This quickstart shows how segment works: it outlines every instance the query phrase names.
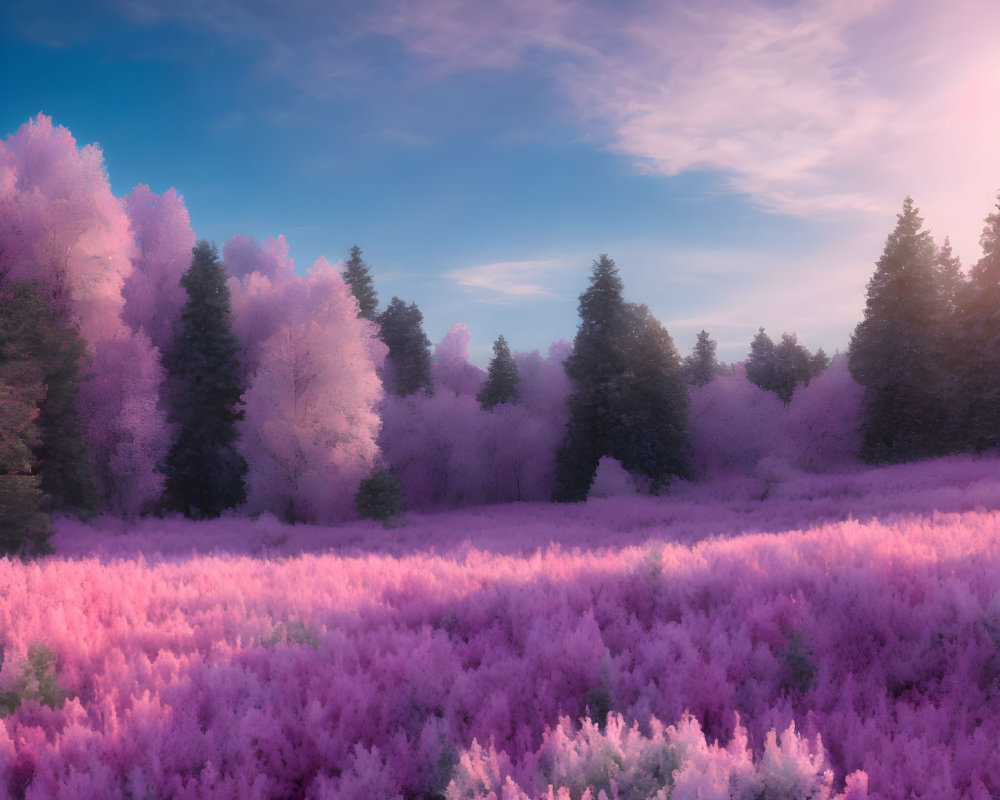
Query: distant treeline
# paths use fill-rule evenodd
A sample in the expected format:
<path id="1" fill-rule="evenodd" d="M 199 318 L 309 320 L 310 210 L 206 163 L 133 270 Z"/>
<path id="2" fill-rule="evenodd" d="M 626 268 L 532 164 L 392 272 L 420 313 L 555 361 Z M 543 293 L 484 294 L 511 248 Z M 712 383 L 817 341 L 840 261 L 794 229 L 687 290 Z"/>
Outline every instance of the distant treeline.
<path id="1" fill-rule="evenodd" d="M 39 114 L 0 145 L 0 549 L 24 553 L 45 551 L 51 513 L 134 515 L 177 512 L 196 518 L 268 511 L 290 522 L 330 523 L 360 513 L 390 520 L 404 509 L 523 500 L 585 500 L 602 459 L 615 458 L 646 491 L 661 492 L 672 480 L 754 469 L 778 462 L 805 469 L 827 469 L 855 460 L 900 461 L 958 451 L 996 448 L 1000 431 L 1000 214 L 988 216 L 981 260 L 964 277 L 947 241 L 936 248 L 908 198 L 869 285 L 865 316 L 853 335 L 847 360 L 809 352 L 791 333 L 774 342 L 761 328 L 743 365 L 722 366 L 706 330 L 685 359 L 647 307 L 627 302 L 615 262 L 604 254 L 594 261 L 574 342 L 553 342 L 546 354 L 512 352 L 501 335 L 486 372 L 468 362 L 469 331 L 459 322 L 432 351 L 418 306 L 395 297 L 382 308 L 361 249 L 353 246 L 340 273 L 321 257 L 304 276 L 295 274 L 283 236 L 262 242 L 236 235 L 221 249 L 195 238 L 183 200 L 172 188 L 159 196 L 141 184 L 123 198 L 113 197 L 98 148 L 78 148 L 70 133 Z"/>

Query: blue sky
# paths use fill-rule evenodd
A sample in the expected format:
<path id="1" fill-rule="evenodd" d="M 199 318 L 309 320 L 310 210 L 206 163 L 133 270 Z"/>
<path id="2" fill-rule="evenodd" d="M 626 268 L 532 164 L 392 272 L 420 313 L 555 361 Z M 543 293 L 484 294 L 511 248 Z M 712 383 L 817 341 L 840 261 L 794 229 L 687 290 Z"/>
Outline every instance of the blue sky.
<path id="1" fill-rule="evenodd" d="M 470 328 L 473 360 L 485 365 L 493 339 L 502 332 L 517 349 L 541 348 L 575 334 L 577 295 L 585 289 L 591 260 L 605 251 L 618 262 L 629 299 L 648 304 L 686 354 L 703 326 L 719 341 L 722 359 L 741 360 L 760 324 L 776 339 L 787 330 L 812 349 L 843 350 L 863 308 L 865 286 L 906 193 L 912 195 L 938 241 L 949 235 L 966 268 L 979 257 L 978 236 L 1000 186 L 1000 51 L 992 37 L 1000 18 L 996 3 L 916 0 L 613 2 L 574 3 L 555 0 L 376 2 L 139 0 L 74 3 L 13 0 L 0 9 L 1 134 L 10 133 L 40 110 L 71 130 L 80 143 L 99 142 L 116 195 L 144 182 L 160 193 L 173 185 L 183 194 L 197 235 L 221 243 L 236 234 L 286 237 L 299 271 L 322 255 L 335 262 L 356 242 L 363 248 L 383 303 L 395 294 L 420 306 L 432 342 L 461 320 Z"/>

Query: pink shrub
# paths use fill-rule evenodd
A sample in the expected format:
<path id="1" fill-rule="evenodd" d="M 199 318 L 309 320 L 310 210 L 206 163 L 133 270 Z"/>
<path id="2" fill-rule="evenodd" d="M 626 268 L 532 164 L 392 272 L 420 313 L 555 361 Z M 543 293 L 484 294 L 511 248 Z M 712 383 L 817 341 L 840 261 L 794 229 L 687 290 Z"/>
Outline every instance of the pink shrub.
<path id="1" fill-rule="evenodd" d="M 509 796 L 547 796 L 547 780 L 584 792 L 583 779 L 653 776 L 658 743 L 654 719 L 673 723 L 677 736 L 660 733 L 685 766 L 672 772 L 675 797 L 708 796 L 725 781 L 786 781 L 777 796 L 797 797 L 816 788 L 853 798 L 983 798 L 1000 792 L 1000 710 L 995 635 L 1000 626 L 1000 513 L 974 507 L 1000 499 L 997 459 L 964 459 L 834 476 L 800 476 L 764 501 L 715 499 L 704 484 L 661 498 L 614 498 L 569 506 L 523 504 L 409 518 L 406 527 L 389 530 L 368 521 L 327 528 L 281 526 L 272 518 L 194 524 L 178 520 L 105 523 L 103 532 L 62 520 L 53 542 L 71 560 L 0 561 L 0 627 L 5 633 L 0 692 L 15 687 L 28 646 L 43 643 L 56 654 L 54 678 L 68 701 L 53 709 L 28 699 L 4 720 L 0 738 L 0 774 L 30 797 L 124 796 L 124 790 L 176 797 L 313 797 L 428 796 L 496 772 Z M 605 726 L 579 729 L 560 720 L 586 718 Z M 963 513 L 913 513 L 939 503 Z M 838 502 L 842 522 L 822 522 Z"/>
<path id="2" fill-rule="evenodd" d="M 665 727 L 654 717 L 649 720 L 650 736 L 640 732 L 638 725 L 627 726 L 620 714 L 610 714 L 602 727 L 586 717 L 578 731 L 568 718 L 562 718 L 554 730 L 546 730 L 540 750 L 524 758 L 532 767 L 524 771 L 513 765 L 505 752 L 498 752 L 491 746 L 487 752 L 474 740 L 471 747 L 463 753 L 445 795 L 448 800 L 485 800 L 489 798 L 544 798 L 555 797 L 660 800 L 699 800 L 753 797 L 832 799 L 833 772 L 824 769 L 821 744 L 814 749 L 799 737 L 792 723 L 780 737 L 769 731 L 760 761 L 755 765 L 745 729 L 737 725 L 731 743 L 725 747 L 707 742 L 698 721 L 685 714 L 676 726 Z M 852 800 L 862 800 L 868 795 L 862 787 L 867 776 L 860 772 L 850 776 Z"/>

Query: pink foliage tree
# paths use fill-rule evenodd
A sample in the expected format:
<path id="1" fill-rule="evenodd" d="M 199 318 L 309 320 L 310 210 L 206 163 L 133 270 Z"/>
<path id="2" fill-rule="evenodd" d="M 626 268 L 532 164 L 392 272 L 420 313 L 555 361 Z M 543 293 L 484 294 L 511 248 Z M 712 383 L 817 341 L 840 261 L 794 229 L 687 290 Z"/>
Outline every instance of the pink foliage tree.
<path id="1" fill-rule="evenodd" d="M 830 366 L 806 386 L 798 388 L 787 409 L 787 432 L 793 463 L 805 469 L 819 471 L 858 464 L 863 442 L 861 432 L 863 387 L 854 381 L 849 371 L 846 354 L 838 354 L 832 360 Z"/>
<path id="2" fill-rule="evenodd" d="M 133 476 L 125 484 L 111 479 L 106 471 L 99 474 L 99 488 L 112 509 L 138 508 L 153 498 L 159 480 L 154 468 L 162 452 L 163 413 L 157 408 L 157 381 L 133 381 L 133 369 L 144 375 L 156 375 L 159 355 L 147 337 L 135 337 L 121 319 L 125 302 L 122 293 L 137 251 L 123 203 L 111 193 L 100 149 L 94 144 L 79 149 L 67 128 L 53 126 L 51 119 L 39 114 L 0 145 L 0 247 L 4 254 L 4 270 L 9 277 L 37 280 L 54 303 L 76 319 L 94 355 L 95 378 L 82 385 L 80 399 L 83 418 L 88 419 L 90 440 L 97 464 L 118 464 Z M 131 363 L 127 365 L 105 355 L 116 341 L 128 349 Z M 141 420 L 134 412 L 139 407 L 147 411 Z M 127 465 L 122 462 L 128 452 L 134 455 Z"/>
<path id="3" fill-rule="evenodd" d="M 752 473 L 763 458 L 785 454 L 788 449 L 785 427 L 785 408 L 778 396 L 751 383 L 738 365 L 731 375 L 720 376 L 704 386 L 691 388 L 689 428 L 694 474 L 701 477 Z"/>
<path id="4" fill-rule="evenodd" d="M 123 330 L 116 338 L 98 342 L 95 349 L 95 376 L 92 383 L 89 429 L 89 439 L 95 458 L 95 474 L 98 484 L 103 487 L 109 511 L 120 516 L 133 517 L 145 511 L 162 494 L 163 478 L 157 467 L 170 445 L 169 429 L 163 424 L 163 417 L 157 403 L 158 393 L 164 378 L 164 369 L 155 357 L 145 333 Z"/>
<path id="5" fill-rule="evenodd" d="M 276 238 L 270 237 L 262 242 L 245 235 L 238 235 L 229 239 L 223 246 L 223 259 L 231 276 L 240 279 L 253 273 L 257 273 L 276 283 L 281 283 L 293 276 L 294 268 L 294 260 L 289 257 L 289 245 L 282 234 Z"/>
<path id="6" fill-rule="evenodd" d="M 122 316 L 125 323 L 135 331 L 143 330 L 162 354 L 172 348 L 173 341 L 173 325 L 186 299 L 186 293 L 180 285 L 180 278 L 190 266 L 195 237 L 183 199 L 172 186 L 162 196 L 151 192 L 148 186 L 141 184 L 122 199 L 137 247 L 132 259 L 133 272 L 125 279 L 123 290 L 125 304 Z"/>
<path id="7" fill-rule="evenodd" d="M 536 353 L 516 356 L 521 373 L 522 399 L 516 404 L 503 404 L 484 412 L 473 394 L 441 390 L 430 396 L 386 397 L 383 413 L 384 426 L 381 438 L 386 463 L 396 471 L 409 506 L 468 505 L 525 500 L 547 500 L 553 491 L 555 452 L 563 436 L 566 417 L 565 400 L 570 388 L 562 366 L 564 351 L 556 346 L 548 359 Z M 468 340 L 463 341 L 464 326 L 454 326 L 442 343 L 463 354 Z M 462 363 L 459 357 L 449 363 Z"/>
<path id="8" fill-rule="evenodd" d="M 546 357 L 542 357 L 537 349 L 527 354 L 519 352 L 515 353 L 515 359 L 521 381 L 519 385 L 520 402 L 536 416 L 547 421 L 552 426 L 562 431 L 569 419 L 567 400 L 573 389 L 572 382 L 566 374 L 563 364 L 572 350 L 572 344 L 564 339 L 551 342 Z"/>
<path id="9" fill-rule="evenodd" d="M 276 331 L 261 345 L 258 368 L 244 397 L 246 406 L 240 448 L 249 465 L 247 480 L 249 509 L 271 511 L 293 521 L 328 522 L 349 516 L 358 484 L 377 462 L 380 421 L 376 409 L 382 395 L 371 340 L 377 336 L 374 324 L 357 316 L 357 303 L 338 273 L 321 257 L 304 280 L 290 281 L 284 292 Z"/>
<path id="10" fill-rule="evenodd" d="M 230 276 L 228 283 L 231 299 L 234 332 L 241 345 L 241 358 L 245 383 L 249 383 L 256 372 L 261 358 L 261 346 L 275 334 L 283 323 L 284 310 L 293 300 L 292 296 L 302 291 L 301 283 L 293 273 L 294 262 L 288 255 L 289 249 L 284 237 L 270 238 L 260 243 L 250 237 L 241 235 L 230 238 L 223 246 L 223 258 Z"/>
<path id="11" fill-rule="evenodd" d="M 433 385 L 437 391 L 449 391 L 457 395 L 476 395 L 486 378 L 485 372 L 468 361 L 468 345 L 471 338 L 465 323 L 460 322 L 451 326 L 443 339 L 435 347 L 432 369 Z"/>

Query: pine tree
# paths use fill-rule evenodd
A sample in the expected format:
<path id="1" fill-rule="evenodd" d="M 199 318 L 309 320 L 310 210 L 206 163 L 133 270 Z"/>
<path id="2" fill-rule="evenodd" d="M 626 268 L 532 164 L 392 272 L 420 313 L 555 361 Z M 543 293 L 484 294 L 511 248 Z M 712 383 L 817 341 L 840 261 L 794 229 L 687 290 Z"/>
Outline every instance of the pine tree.
<path id="1" fill-rule="evenodd" d="M 953 254 L 949 237 L 945 237 L 943 245 L 937 251 L 935 261 L 935 269 L 939 294 L 938 304 L 940 309 L 951 314 L 956 308 L 956 304 L 964 283 L 959 257 Z"/>
<path id="2" fill-rule="evenodd" d="M 943 398 L 945 378 L 939 281 L 935 267 L 936 249 L 929 232 L 922 229 L 922 219 L 908 196 L 868 286 L 864 319 L 856 327 L 849 347 L 849 365 L 853 378 L 864 387 L 863 458 L 870 462 L 898 462 L 938 454 L 949 448 L 944 438 L 946 410 Z"/>
<path id="3" fill-rule="evenodd" d="M 406 396 L 422 389 L 431 392 L 431 344 L 422 327 L 423 316 L 416 304 L 412 303 L 408 306 L 395 295 L 384 311 L 379 315 L 380 337 L 389 349 L 386 364 L 386 388 L 400 396 Z"/>
<path id="4" fill-rule="evenodd" d="M 980 451 L 1000 447 L 1000 196 L 998 196 L 997 211 L 985 217 L 986 224 L 980 239 L 983 255 L 970 271 L 969 282 L 960 289 L 957 316 L 957 334 L 952 341 L 953 369 L 957 385 L 952 395 L 965 400 L 958 412 L 962 420 L 961 443 L 966 447 Z"/>
<path id="5" fill-rule="evenodd" d="M 38 472 L 38 460 L 34 453 L 41 439 L 37 423 L 38 405 L 44 398 L 45 391 L 37 364 L 27 361 L 4 361 L 0 362 L 0 554 L 31 554 L 51 551 L 47 541 L 51 531 L 50 519 L 44 510 L 45 501 Z"/>
<path id="6" fill-rule="evenodd" d="M 829 367 L 831 363 L 831 359 L 825 352 L 823 348 L 819 348 L 809 359 L 809 373 L 810 379 L 817 377 Z"/>
<path id="7" fill-rule="evenodd" d="M 377 293 L 370 275 L 368 266 L 362 258 L 362 251 L 355 243 L 350 250 L 350 257 L 346 263 L 343 274 L 343 278 L 350 288 L 359 305 L 359 316 L 375 322 L 377 315 L 376 310 L 378 304 Z"/>
<path id="8" fill-rule="evenodd" d="M 194 248 L 191 265 L 180 281 L 188 296 L 177 327 L 173 350 L 166 363 L 171 391 L 170 421 L 177 424 L 177 434 L 166 460 L 166 500 L 169 507 L 194 517 L 212 517 L 244 501 L 247 464 L 234 446 L 238 437 L 236 422 L 243 417 L 238 357 L 239 345 L 232 332 L 229 295 L 224 265 L 219 261 L 216 247 L 201 239 Z"/>
<path id="9" fill-rule="evenodd" d="M 795 335 L 784 333 L 781 342 L 774 348 L 774 385 L 772 389 L 786 406 L 790 401 L 799 383 L 807 385 L 812 375 L 811 362 L 812 355 L 803 345 L 799 344 Z"/>
<path id="10" fill-rule="evenodd" d="M 693 386 L 704 386 L 711 382 L 719 373 L 720 365 L 716 357 L 717 342 L 711 339 L 709 333 L 703 329 L 697 336 L 696 343 L 690 355 L 684 359 L 684 372 L 687 383 Z"/>
<path id="11" fill-rule="evenodd" d="M 557 456 L 558 486 L 556 500 L 573 501 L 585 500 L 602 455 L 617 458 L 626 470 L 646 476 L 655 490 L 662 489 L 671 476 L 687 474 L 687 445 L 686 432 L 687 398 L 679 356 L 669 335 L 645 307 L 626 303 L 622 298 L 623 285 L 614 262 L 604 254 L 593 263 L 590 287 L 580 296 L 579 311 L 581 319 L 572 353 L 564 364 L 575 389 L 569 400 L 570 416 L 566 436 Z"/>
<path id="12" fill-rule="evenodd" d="M 77 326 L 69 320 L 67 314 L 43 298 L 39 284 L 31 281 L 16 281 L 0 298 L 0 364 L 31 363 L 44 390 L 39 400 L 37 425 L 38 437 L 33 439 L 32 449 L 47 509 L 87 514 L 97 509 L 98 501 L 90 450 L 85 441 L 84 428 L 79 409 L 79 392 L 87 357 L 86 346 Z"/>
<path id="13" fill-rule="evenodd" d="M 745 372 L 748 380 L 761 388 L 770 391 L 774 391 L 777 384 L 775 370 L 775 346 L 773 341 L 766 333 L 763 327 L 760 327 L 751 344 L 750 352 L 745 363 Z"/>
<path id="14" fill-rule="evenodd" d="M 493 344 L 493 355 L 488 368 L 488 378 L 476 398 L 484 410 L 491 410 L 497 405 L 515 401 L 518 397 L 520 379 L 516 363 L 504 337 L 501 334 Z"/>

